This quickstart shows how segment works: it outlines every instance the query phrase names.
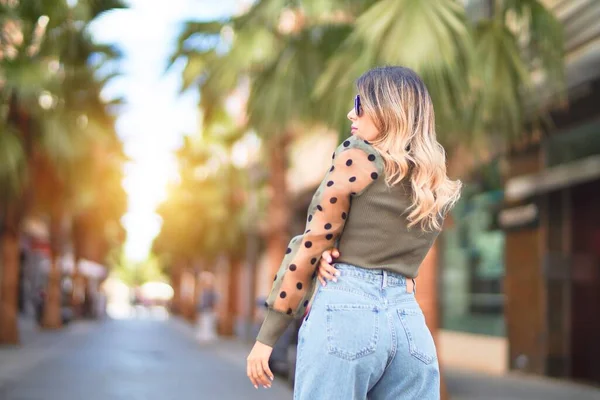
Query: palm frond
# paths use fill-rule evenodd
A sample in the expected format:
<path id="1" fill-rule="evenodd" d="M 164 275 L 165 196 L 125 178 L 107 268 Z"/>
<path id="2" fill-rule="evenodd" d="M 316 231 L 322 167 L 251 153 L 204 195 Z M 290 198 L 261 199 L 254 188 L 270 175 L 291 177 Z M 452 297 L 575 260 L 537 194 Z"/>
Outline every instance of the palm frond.
<path id="1" fill-rule="evenodd" d="M 15 131 L 8 125 L 0 124 L 0 186 L 3 192 L 0 196 L 0 201 L 5 201 L 11 198 L 21 191 L 26 177 L 26 156 L 22 145 Z"/>

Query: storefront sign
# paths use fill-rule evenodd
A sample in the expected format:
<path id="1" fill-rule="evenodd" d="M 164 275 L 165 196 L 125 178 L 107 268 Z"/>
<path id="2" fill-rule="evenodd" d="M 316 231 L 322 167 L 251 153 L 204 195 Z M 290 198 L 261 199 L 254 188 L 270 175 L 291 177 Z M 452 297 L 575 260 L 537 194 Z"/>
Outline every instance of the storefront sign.
<path id="1" fill-rule="evenodd" d="M 505 230 L 511 230 L 536 227 L 539 221 L 539 209 L 537 205 L 533 203 L 523 205 L 509 208 L 500 211 L 497 217 L 498 219 L 498 225 Z"/>

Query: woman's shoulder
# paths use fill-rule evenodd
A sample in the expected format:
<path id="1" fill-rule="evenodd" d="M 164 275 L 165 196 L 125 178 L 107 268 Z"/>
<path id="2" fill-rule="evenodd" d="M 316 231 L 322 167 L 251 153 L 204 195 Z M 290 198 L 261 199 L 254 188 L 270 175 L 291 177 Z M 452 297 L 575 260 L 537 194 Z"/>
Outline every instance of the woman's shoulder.
<path id="1" fill-rule="evenodd" d="M 353 136 L 347 138 L 336 148 L 334 155 L 334 159 L 345 152 L 359 153 L 365 153 L 364 157 L 360 157 L 358 161 L 363 160 L 363 162 L 375 165 L 381 173 L 383 170 L 383 159 L 375 147 L 368 141 L 353 135 Z"/>

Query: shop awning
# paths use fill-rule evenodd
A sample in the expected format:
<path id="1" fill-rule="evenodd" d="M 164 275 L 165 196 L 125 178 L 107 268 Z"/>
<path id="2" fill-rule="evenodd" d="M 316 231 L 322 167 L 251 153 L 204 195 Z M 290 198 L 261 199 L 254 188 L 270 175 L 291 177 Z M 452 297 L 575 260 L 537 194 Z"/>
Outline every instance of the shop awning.
<path id="1" fill-rule="evenodd" d="M 549 168 L 539 173 L 515 177 L 508 180 L 505 186 L 505 199 L 509 201 L 521 200 L 526 198 L 590 181 L 600 178 L 600 154 L 586 157 L 586 158 Z"/>

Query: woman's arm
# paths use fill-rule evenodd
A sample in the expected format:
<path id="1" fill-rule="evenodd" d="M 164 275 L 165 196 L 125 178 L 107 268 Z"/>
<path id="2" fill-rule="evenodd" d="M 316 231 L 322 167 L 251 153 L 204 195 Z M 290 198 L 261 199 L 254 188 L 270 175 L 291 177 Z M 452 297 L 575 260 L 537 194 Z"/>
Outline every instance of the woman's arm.
<path id="1" fill-rule="evenodd" d="M 262 343 L 272 347 L 294 318 L 300 318 L 306 309 L 314 286 L 317 268 L 322 254 L 325 250 L 333 248 L 335 242 L 341 234 L 349 214 L 352 197 L 361 193 L 375 180 L 379 178 L 382 171 L 381 158 L 375 156 L 375 149 L 361 140 L 353 137 L 340 145 L 334 154 L 332 166 L 324 178 L 311 203 L 304 234 L 296 237 L 291 241 L 279 270 L 274 279 L 273 287 L 267 300 L 268 310 L 257 339 Z"/>
<path id="2" fill-rule="evenodd" d="M 266 388 L 270 387 L 274 376 L 267 365 L 275 343 L 295 317 L 301 318 L 308 305 L 315 282 L 316 270 L 322 253 L 326 250 L 334 247 L 334 242 L 341 234 L 346 221 L 349 216 L 352 197 L 358 195 L 383 174 L 383 163 L 380 157 L 376 156 L 376 150 L 367 143 L 354 137 L 343 142 L 334 154 L 331 168 L 324 178 L 311 203 L 305 231 L 303 235 L 295 237 L 290 243 L 277 274 L 274 278 L 273 287 L 266 303 L 268 310 L 255 344 L 247 359 L 247 375 L 255 387 L 262 385 Z"/>

